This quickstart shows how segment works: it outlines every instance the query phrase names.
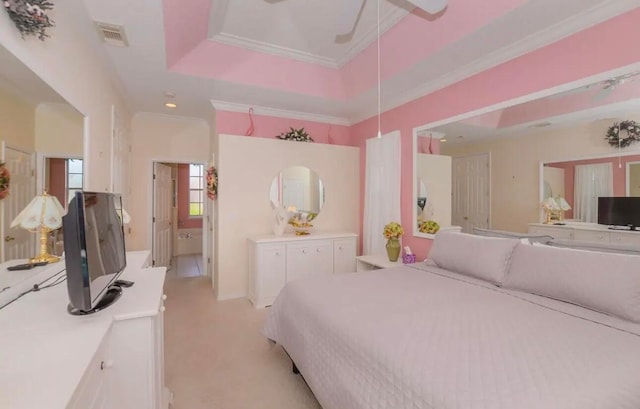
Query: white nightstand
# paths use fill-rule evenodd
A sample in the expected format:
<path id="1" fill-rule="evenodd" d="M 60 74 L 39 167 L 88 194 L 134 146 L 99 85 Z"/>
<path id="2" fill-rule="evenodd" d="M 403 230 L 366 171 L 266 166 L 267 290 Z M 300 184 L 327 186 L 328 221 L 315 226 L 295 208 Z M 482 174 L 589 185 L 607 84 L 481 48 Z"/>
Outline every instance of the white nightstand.
<path id="1" fill-rule="evenodd" d="M 360 256 L 356 257 L 356 271 L 359 272 L 385 268 L 390 268 L 399 266 L 403 265 L 401 256 L 398 259 L 398 261 L 394 262 L 389 261 L 388 257 L 385 253 L 380 255 L 370 255 Z"/>

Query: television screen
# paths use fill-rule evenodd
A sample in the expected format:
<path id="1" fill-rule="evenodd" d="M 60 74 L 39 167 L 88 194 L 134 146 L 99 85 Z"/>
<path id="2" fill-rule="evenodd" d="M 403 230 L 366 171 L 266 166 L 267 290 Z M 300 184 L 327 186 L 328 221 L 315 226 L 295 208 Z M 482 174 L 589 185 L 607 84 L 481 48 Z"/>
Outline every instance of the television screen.
<path id="1" fill-rule="evenodd" d="M 598 224 L 614 226 L 629 226 L 633 228 L 640 226 L 640 197 L 598 197 Z"/>
<path id="2" fill-rule="evenodd" d="M 110 193 L 84 192 L 77 192 L 70 203 L 67 214 L 63 218 L 63 227 L 67 284 L 70 302 L 70 308 L 83 312 L 92 311 L 97 307 L 108 292 L 112 284 L 124 269 L 126 265 L 126 254 L 123 228 L 121 199 L 119 195 Z"/>

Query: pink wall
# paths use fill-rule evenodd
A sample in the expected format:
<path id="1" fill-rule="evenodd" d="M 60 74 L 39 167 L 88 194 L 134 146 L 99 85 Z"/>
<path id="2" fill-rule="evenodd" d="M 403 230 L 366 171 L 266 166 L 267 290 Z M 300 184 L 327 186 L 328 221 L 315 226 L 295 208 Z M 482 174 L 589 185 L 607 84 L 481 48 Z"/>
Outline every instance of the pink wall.
<path id="1" fill-rule="evenodd" d="M 178 224 L 178 228 L 202 228 L 202 217 L 189 217 L 189 164 L 178 164 L 177 185 L 178 194 L 177 201 Z"/>
<path id="2" fill-rule="evenodd" d="M 580 165 L 606 163 L 611 163 L 613 172 L 613 186 L 614 196 L 626 196 L 626 163 L 640 161 L 640 155 L 630 155 L 632 156 L 614 157 L 596 159 L 551 163 L 547 166 L 564 169 L 565 198 L 569 204 L 574 207 L 574 201 L 575 166 Z M 564 213 L 567 218 L 573 218 L 573 209 Z"/>
<path id="3" fill-rule="evenodd" d="M 413 128 L 537 92 L 596 74 L 632 64 L 640 60 L 640 48 L 635 44 L 640 36 L 640 8 L 631 11 L 545 47 L 519 57 L 403 105 L 383 113 L 381 123 L 383 133 L 400 130 L 402 139 L 401 194 L 402 224 L 408 231 L 403 237 L 403 244 L 411 246 L 418 259 L 425 259 L 432 244 L 431 240 L 413 237 L 411 231 L 415 206 L 413 202 L 413 169 L 412 140 Z M 325 124 L 255 115 L 255 136 L 272 137 L 288 130 L 290 126 L 306 128 L 315 140 L 321 143 L 334 143 L 361 147 L 361 208 L 364 209 L 364 189 L 365 147 L 366 140 L 377 135 L 377 117 L 372 117 L 351 127 L 332 126 L 332 138 L 327 137 L 329 125 Z M 244 135 L 249 123 L 248 114 L 218 111 L 217 116 L 217 132 Z M 439 142 L 434 141 L 433 152 L 439 153 Z M 362 226 L 359 234 L 362 240 Z"/>
<path id="4" fill-rule="evenodd" d="M 290 127 L 298 128 L 304 128 L 316 143 L 326 143 L 340 145 L 351 145 L 350 128 L 342 125 L 333 125 L 324 123 L 259 115 L 253 115 L 254 131 L 252 136 L 268 138 L 272 138 L 290 130 Z M 245 135 L 250 125 L 249 117 L 248 113 L 242 113 L 217 110 L 216 115 L 216 129 L 219 134 Z"/>
<path id="5" fill-rule="evenodd" d="M 62 205 L 66 208 L 67 201 L 66 200 L 66 160 L 62 158 L 48 158 L 49 166 L 49 180 L 48 193 L 51 195 L 56 197 Z"/>
<path id="6" fill-rule="evenodd" d="M 636 24 L 640 17 L 640 8 L 638 8 L 550 45 L 514 59 L 428 95 L 386 112 L 382 116 L 382 133 L 400 129 L 402 141 L 401 209 L 403 226 L 411 226 L 414 208 L 412 177 L 413 166 L 412 149 L 412 133 L 414 127 L 444 119 L 557 86 L 579 79 L 635 63 L 640 60 L 640 48 L 635 44 L 640 35 L 640 25 Z M 377 134 L 377 118 L 373 117 L 353 126 L 351 132 L 355 146 L 361 147 L 361 183 L 362 189 L 361 204 L 364 200 L 365 140 Z M 410 245 L 419 259 L 425 258 L 432 244 L 431 240 L 413 237 L 410 233 L 403 235 L 403 245 Z M 628 50 L 620 54 L 621 49 Z"/>

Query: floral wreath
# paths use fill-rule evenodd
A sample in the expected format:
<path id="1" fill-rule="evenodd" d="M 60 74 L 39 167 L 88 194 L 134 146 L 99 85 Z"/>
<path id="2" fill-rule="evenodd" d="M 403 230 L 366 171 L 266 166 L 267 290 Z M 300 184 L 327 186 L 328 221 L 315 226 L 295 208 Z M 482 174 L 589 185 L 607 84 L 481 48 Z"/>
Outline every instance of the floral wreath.
<path id="1" fill-rule="evenodd" d="M 207 187 L 207 195 L 209 199 L 214 200 L 217 198 L 218 178 L 217 170 L 213 165 L 207 169 L 206 179 Z"/>
<path id="2" fill-rule="evenodd" d="M 640 124 L 631 120 L 627 120 L 619 123 L 614 123 L 607 131 L 605 139 L 607 139 L 610 145 L 622 148 L 627 147 L 632 143 L 640 140 Z M 623 131 L 626 132 L 627 136 L 623 137 L 619 134 Z"/>
<path id="3" fill-rule="evenodd" d="M 23 38 L 27 35 L 32 35 L 37 36 L 41 41 L 50 36 L 44 31 L 50 27 L 54 27 L 54 22 L 47 15 L 44 11 L 53 9 L 53 3 L 47 0 L 3 0 L 5 10 L 20 32 Z"/>
<path id="4" fill-rule="evenodd" d="M 10 183 L 10 174 L 8 169 L 4 163 L 0 163 L 0 199 L 4 199 L 9 193 Z"/>

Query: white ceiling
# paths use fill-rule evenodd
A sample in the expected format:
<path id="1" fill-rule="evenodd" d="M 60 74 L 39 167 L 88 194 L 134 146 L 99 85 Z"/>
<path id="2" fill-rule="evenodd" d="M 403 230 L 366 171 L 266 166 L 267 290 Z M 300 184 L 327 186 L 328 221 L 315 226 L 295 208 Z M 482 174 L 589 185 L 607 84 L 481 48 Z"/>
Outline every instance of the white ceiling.
<path id="1" fill-rule="evenodd" d="M 126 91 L 134 111 L 166 113 L 208 119 L 211 112 L 211 100 L 222 101 L 243 106 L 269 107 L 338 123 L 356 123 L 377 113 L 376 88 L 371 88 L 351 100 L 338 101 L 240 83 L 180 74 L 167 70 L 162 2 L 155 0 L 83 0 L 91 19 L 123 25 L 131 47 L 121 48 L 103 45 Z M 637 6 L 637 0 L 529 0 L 520 7 L 469 35 L 444 47 L 405 71 L 386 80 L 382 85 L 382 108 L 386 110 L 456 82 L 602 21 Z M 272 5 L 263 0 L 228 0 L 227 11 L 219 21 L 211 21 L 210 34 L 228 33 L 251 42 L 259 42 L 337 61 L 343 56 L 348 45 L 335 44 L 335 30 L 328 25 L 345 0 L 285 0 Z M 354 36 L 356 42 L 372 28 L 370 7 L 376 2 L 369 0 Z M 169 111 L 164 106 L 164 91 L 175 92 L 178 109 Z M 400 0 L 382 1 L 386 15 L 395 9 L 405 13 L 405 8 L 396 6 Z M 300 29 L 298 22 L 306 22 L 310 28 L 316 19 L 325 23 L 313 25 L 313 30 Z M 227 0 L 212 0 L 213 8 Z"/>
<path id="2" fill-rule="evenodd" d="M 41 103 L 67 103 L 64 99 L 48 85 L 5 48 L 0 46 L 0 87 L 9 92 L 29 102 L 34 105 Z"/>
<path id="3" fill-rule="evenodd" d="M 209 39 L 254 50 L 283 56 L 335 68 L 342 66 L 377 38 L 377 2 L 373 0 L 366 0 L 358 21 L 353 32 L 346 35 L 340 35 L 336 26 L 339 18 L 345 14 L 345 8 L 350 1 L 282 0 L 215 0 L 212 7 L 209 28 Z M 381 32 L 385 31 L 406 16 L 414 7 L 405 0 L 380 0 Z"/>

